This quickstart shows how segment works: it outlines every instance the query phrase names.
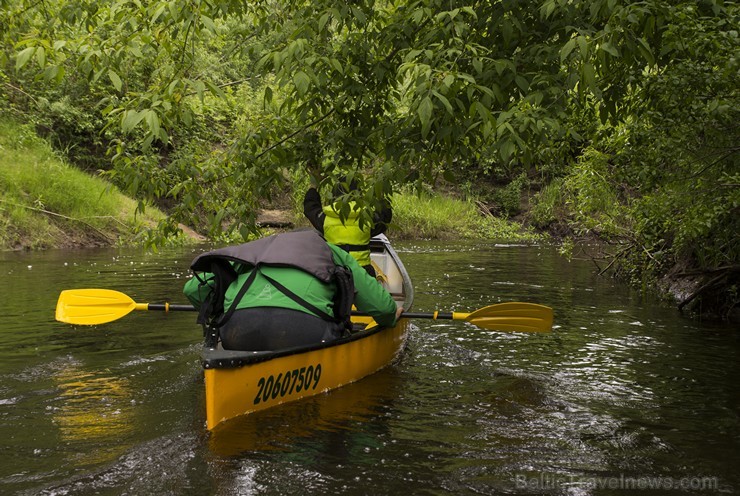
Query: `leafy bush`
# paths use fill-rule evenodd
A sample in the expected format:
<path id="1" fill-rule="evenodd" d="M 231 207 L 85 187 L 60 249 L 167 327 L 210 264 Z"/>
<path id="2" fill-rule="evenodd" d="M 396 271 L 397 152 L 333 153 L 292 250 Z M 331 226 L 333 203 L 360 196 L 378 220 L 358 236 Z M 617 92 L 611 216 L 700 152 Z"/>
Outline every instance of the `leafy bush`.
<path id="1" fill-rule="evenodd" d="M 521 202 L 524 191 L 529 184 L 529 180 L 525 171 L 518 175 L 505 186 L 497 189 L 491 194 L 491 199 L 496 207 L 502 211 L 505 215 L 510 216 L 518 214 L 521 210 Z"/>
<path id="2" fill-rule="evenodd" d="M 560 178 L 555 178 L 532 198 L 532 205 L 528 214 L 528 218 L 532 225 L 540 229 L 546 229 L 556 223 L 565 224 L 567 215 L 564 196 L 564 179 Z"/>

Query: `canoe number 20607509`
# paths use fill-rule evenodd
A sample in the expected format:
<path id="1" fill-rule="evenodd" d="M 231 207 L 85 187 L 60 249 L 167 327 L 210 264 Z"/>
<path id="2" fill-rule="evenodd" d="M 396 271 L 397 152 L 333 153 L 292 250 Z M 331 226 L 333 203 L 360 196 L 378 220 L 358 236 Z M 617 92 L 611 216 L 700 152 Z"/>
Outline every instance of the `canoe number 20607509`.
<path id="1" fill-rule="evenodd" d="M 309 389 L 316 389 L 320 379 L 322 370 L 321 364 L 316 364 L 286 372 L 285 374 L 280 373 L 276 378 L 272 375 L 260 378 L 257 385 L 258 391 L 254 399 L 254 405 L 274 399 L 297 392 L 305 391 Z"/>

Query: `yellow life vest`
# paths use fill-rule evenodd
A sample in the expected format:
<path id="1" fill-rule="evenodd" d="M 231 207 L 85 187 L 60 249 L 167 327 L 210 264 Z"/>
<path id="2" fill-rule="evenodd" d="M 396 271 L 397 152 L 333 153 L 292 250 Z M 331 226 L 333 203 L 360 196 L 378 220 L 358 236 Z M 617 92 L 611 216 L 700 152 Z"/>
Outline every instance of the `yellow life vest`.
<path id="1" fill-rule="evenodd" d="M 368 223 L 364 228 L 360 228 L 359 217 L 360 211 L 354 210 L 355 202 L 350 202 L 350 211 L 348 217 L 343 224 L 337 210 L 336 212 L 332 205 L 324 206 L 322 210 L 326 216 L 324 221 L 323 230 L 324 236 L 327 241 L 344 249 L 363 266 L 371 264 L 369 245 L 371 231 L 371 227 Z"/>

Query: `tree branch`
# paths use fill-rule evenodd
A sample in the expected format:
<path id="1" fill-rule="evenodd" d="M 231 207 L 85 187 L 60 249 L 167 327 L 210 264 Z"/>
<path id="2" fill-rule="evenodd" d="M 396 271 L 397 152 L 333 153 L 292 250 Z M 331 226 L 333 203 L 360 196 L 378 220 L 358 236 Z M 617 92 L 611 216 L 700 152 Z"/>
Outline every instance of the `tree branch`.
<path id="1" fill-rule="evenodd" d="M 719 283 L 723 279 L 729 275 L 730 271 L 725 271 L 713 278 L 707 283 L 702 286 L 693 293 L 687 298 L 678 305 L 678 309 L 681 310 L 688 304 L 696 298 L 706 291 Z"/>

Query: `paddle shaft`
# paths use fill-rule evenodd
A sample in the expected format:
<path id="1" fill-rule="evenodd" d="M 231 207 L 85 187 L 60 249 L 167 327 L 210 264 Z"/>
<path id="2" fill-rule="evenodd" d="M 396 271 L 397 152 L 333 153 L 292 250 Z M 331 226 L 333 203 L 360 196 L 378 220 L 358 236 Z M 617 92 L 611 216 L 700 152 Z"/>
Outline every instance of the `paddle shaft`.
<path id="1" fill-rule="evenodd" d="M 136 308 L 138 310 L 163 311 L 167 312 L 170 311 L 197 311 L 192 305 L 176 304 L 172 304 L 166 303 L 162 304 L 144 303 L 139 303 Z"/>
<path id="2" fill-rule="evenodd" d="M 436 319 L 445 320 L 461 320 L 470 314 L 466 313 L 438 312 L 403 312 L 400 317 L 412 319 L 415 318 L 438 320 Z"/>

